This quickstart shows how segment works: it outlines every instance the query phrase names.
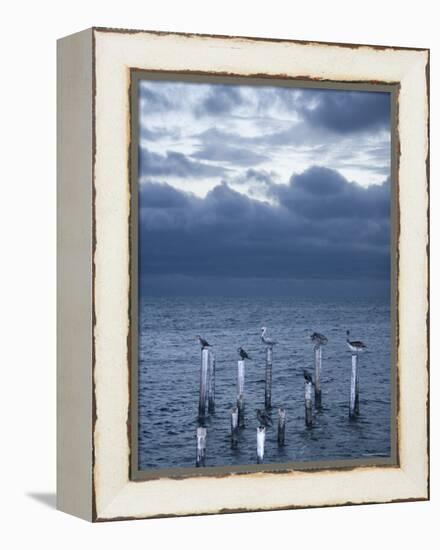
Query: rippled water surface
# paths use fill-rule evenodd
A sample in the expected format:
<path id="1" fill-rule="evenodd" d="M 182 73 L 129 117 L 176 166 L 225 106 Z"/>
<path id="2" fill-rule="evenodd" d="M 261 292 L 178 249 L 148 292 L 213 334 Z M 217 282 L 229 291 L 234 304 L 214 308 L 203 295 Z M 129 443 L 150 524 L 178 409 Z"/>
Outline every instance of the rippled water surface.
<path id="1" fill-rule="evenodd" d="M 278 450 L 276 439 L 276 427 L 267 429 L 264 463 L 271 463 L 390 456 L 390 305 L 372 301 L 344 301 L 336 302 L 302 301 L 286 298 L 205 298 L 147 298 L 140 303 L 139 367 L 139 469 L 174 467 L 195 467 L 195 433 L 197 425 L 200 367 L 200 347 L 194 336 L 200 334 L 212 344 L 216 359 L 216 410 L 206 419 L 207 433 L 207 466 L 220 466 L 256 463 L 256 409 L 264 407 L 265 351 L 260 339 L 260 326 L 267 326 L 269 335 L 278 341 L 273 353 L 272 416 L 276 423 L 278 406 L 287 410 L 286 445 Z M 323 349 L 322 378 L 322 410 L 315 413 L 313 429 L 306 429 L 304 423 L 304 390 L 303 367 L 313 373 L 313 350 L 309 336 L 314 330 L 327 335 L 329 342 Z M 246 427 L 240 431 L 238 449 L 230 449 L 230 411 L 236 402 L 237 346 L 243 346 L 252 358 L 246 365 L 245 395 L 246 403 Z M 348 421 L 348 406 L 351 366 L 351 356 L 345 343 L 345 329 L 350 328 L 352 337 L 364 341 L 369 351 L 360 357 L 360 416 L 354 421 Z"/>

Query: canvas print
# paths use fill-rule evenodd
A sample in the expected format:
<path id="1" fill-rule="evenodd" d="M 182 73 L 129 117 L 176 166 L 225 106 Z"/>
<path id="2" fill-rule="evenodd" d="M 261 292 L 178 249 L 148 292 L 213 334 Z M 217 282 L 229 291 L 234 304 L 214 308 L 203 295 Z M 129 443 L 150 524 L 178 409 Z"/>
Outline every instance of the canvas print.
<path id="1" fill-rule="evenodd" d="M 392 105 L 390 92 L 309 86 L 184 81 L 143 78 L 137 83 L 138 133 L 137 153 L 138 231 L 138 353 L 137 360 L 138 404 L 137 433 L 139 470 L 224 467 L 233 468 L 294 464 L 312 467 L 318 463 L 336 464 L 352 460 L 368 463 L 392 457 L 393 451 L 391 269 Z"/>

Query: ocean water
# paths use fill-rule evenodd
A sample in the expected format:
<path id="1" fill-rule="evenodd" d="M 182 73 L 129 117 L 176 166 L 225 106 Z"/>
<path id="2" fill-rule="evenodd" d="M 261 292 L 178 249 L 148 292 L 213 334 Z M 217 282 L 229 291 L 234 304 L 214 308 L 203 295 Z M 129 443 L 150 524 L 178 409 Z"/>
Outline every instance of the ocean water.
<path id="1" fill-rule="evenodd" d="M 139 349 L 139 468 L 195 467 L 195 459 L 200 373 L 200 347 L 195 337 L 199 333 L 211 344 L 216 357 L 216 410 L 206 419 L 207 435 L 206 466 L 256 464 L 256 408 L 264 409 L 265 373 L 265 348 L 260 339 L 260 328 L 266 326 L 270 337 L 279 341 L 273 351 L 272 410 L 274 428 L 267 428 L 264 463 L 272 463 L 381 457 L 390 455 L 390 422 L 391 418 L 390 307 L 388 303 L 370 300 L 328 302 L 287 298 L 145 298 L 140 302 Z M 304 419 L 304 389 L 303 368 L 314 373 L 313 348 L 309 336 L 314 330 L 328 336 L 328 344 L 323 348 L 321 381 L 322 395 L 322 411 L 315 411 L 313 428 L 306 429 Z M 240 431 L 238 449 L 230 448 L 230 410 L 236 404 L 237 382 L 237 349 L 240 345 L 248 352 L 253 361 L 247 361 L 245 379 L 246 427 Z M 348 410 L 351 368 L 351 355 L 345 343 L 345 331 L 349 328 L 352 338 L 365 341 L 369 351 L 360 356 L 360 416 L 354 421 L 349 421 Z M 280 450 L 277 445 L 277 407 L 286 408 L 286 445 Z"/>

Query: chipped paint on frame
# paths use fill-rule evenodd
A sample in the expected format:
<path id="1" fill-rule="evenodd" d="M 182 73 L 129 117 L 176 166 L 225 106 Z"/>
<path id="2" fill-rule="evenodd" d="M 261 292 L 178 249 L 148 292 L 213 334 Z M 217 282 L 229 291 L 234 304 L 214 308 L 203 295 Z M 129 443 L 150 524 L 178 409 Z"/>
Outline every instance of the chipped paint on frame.
<path id="1" fill-rule="evenodd" d="M 403 51 L 408 53 L 417 52 L 421 55 L 425 54 L 427 50 L 340 44 L 329 44 L 310 42 L 263 39 L 222 37 L 212 37 L 204 35 L 181 35 L 170 33 L 156 33 L 141 31 L 127 31 L 98 28 L 94 30 L 93 37 L 93 95 L 94 131 L 93 146 L 94 150 L 93 161 L 93 233 L 94 237 L 93 248 L 93 294 L 94 298 L 93 317 L 94 336 L 93 357 L 94 370 L 93 411 L 94 440 L 93 449 L 93 512 L 95 521 L 103 521 L 121 519 L 139 519 L 145 517 L 166 517 L 195 514 L 199 515 L 217 513 L 231 513 L 280 509 L 292 509 L 300 507 L 318 507 L 348 505 L 369 503 L 368 498 L 364 501 L 361 499 L 343 498 L 338 502 L 329 502 L 328 495 L 322 495 L 322 500 L 312 504 L 285 504 L 265 506 L 261 505 L 216 507 L 206 506 L 206 511 L 194 506 L 194 510 L 176 510 L 164 513 L 142 512 L 122 514 L 102 508 L 102 499 L 103 481 L 106 476 L 104 470 L 111 468 L 110 464 L 103 462 L 100 453 L 100 445 L 107 429 L 108 431 L 107 419 L 100 418 L 99 393 L 106 384 L 102 378 L 102 373 L 96 372 L 96 364 L 98 359 L 96 345 L 101 337 L 99 323 L 99 298 L 95 300 L 96 294 L 100 283 L 99 276 L 99 257 L 96 253 L 100 245 L 98 234 L 100 222 L 97 203 L 99 202 L 99 175 L 96 171 L 96 164 L 100 149 L 97 145 L 97 134 L 96 127 L 102 115 L 96 108 L 97 82 L 96 37 L 104 34 L 109 35 L 150 36 L 178 38 L 184 36 L 190 40 L 194 39 L 225 42 L 227 48 L 232 41 L 241 45 L 250 46 L 256 42 L 273 43 L 289 46 L 297 44 L 311 48 L 317 47 L 346 48 L 364 51 L 368 49 L 383 52 Z M 126 250 L 125 259 L 126 270 L 125 274 L 128 278 L 125 286 L 127 290 L 126 297 L 127 302 L 126 313 L 127 326 L 126 333 L 125 367 L 126 371 L 124 376 L 128 390 L 124 403 L 128 412 L 130 404 L 134 400 L 129 398 L 133 391 L 130 381 L 134 378 L 129 375 L 128 369 L 133 359 L 132 346 L 133 342 L 130 330 L 129 320 L 133 317 L 133 307 L 130 303 L 130 281 L 129 276 L 133 269 L 132 259 L 129 252 L 133 244 L 132 238 L 127 230 L 127 242 L 120 248 Z M 279 478 L 281 474 L 296 478 L 318 474 L 332 477 L 336 474 L 335 469 L 317 470 L 302 472 L 285 469 L 274 472 L 275 468 L 270 468 L 270 473 L 266 464 L 262 472 L 228 472 L 215 474 L 218 479 L 236 479 L 241 478 L 255 480 L 266 478 Z M 291 75 L 288 71 L 284 73 L 270 74 L 241 71 L 237 73 L 218 71 L 213 68 L 209 73 L 225 77 L 244 76 L 248 78 L 293 79 L 306 80 L 309 85 L 334 85 L 335 80 L 323 77 Z M 350 78 L 351 73 L 344 74 L 345 78 L 340 78 L 340 72 L 338 81 L 345 81 L 355 85 L 376 84 L 392 84 L 401 86 L 401 81 L 395 78 L 362 80 L 358 78 Z M 429 497 L 429 469 L 427 469 L 426 481 L 428 485 L 426 492 L 422 491 L 419 496 L 414 496 L 378 499 L 370 502 L 397 502 L 415 500 L 423 500 Z M 150 69 L 148 65 L 140 66 L 136 63 L 125 66 L 125 94 L 128 102 L 130 81 L 129 74 L 135 68 L 162 73 L 162 69 Z M 131 416 L 125 412 L 125 434 L 128 445 L 127 451 L 129 455 L 131 446 L 129 441 L 132 436 Z M 125 109 L 125 137 L 126 143 L 130 143 L 130 126 L 129 109 Z M 352 466 L 344 466 L 343 471 L 352 471 L 357 475 L 370 471 L 370 467 L 360 467 Z M 183 75 L 206 75 L 207 71 L 199 71 L 191 69 L 173 71 Z M 126 206 L 130 204 L 131 198 L 127 173 L 124 181 Z M 125 218 L 126 227 L 133 227 L 133 209 L 127 208 Z M 128 455 L 125 483 L 127 487 L 120 487 L 120 493 L 133 484 L 129 480 L 130 456 Z M 427 193 L 429 193 L 429 151 L 426 143 L 426 177 Z M 398 230 L 396 238 L 399 244 L 396 248 L 398 264 L 400 260 L 399 252 L 400 244 L 400 224 L 397 224 Z M 404 427 L 400 415 L 400 407 L 397 411 L 399 437 Z M 400 140 L 397 135 L 395 151 L 398 163 L 400 157 Z M 184 483 L 189 479 L 179 477 L 167 478 L 171 482 L 179 480 Z M 148 485 L 149 481 L 137 481 L 133 483 L 138 487 Z M 426 84 L 429 77 L 429 58 L 426 62 Z M 127 157 L 126 170 L 128 174 L 130 170 L 131 157 Z M 427 234 L 426 252 L 429 253 L 429 235 Z M 427 305 L 426 320 L 429 325 L 429 310 Z M 429 132 L 428 117 L 426 112 L 426 128 Z M 206 477 L 206 473 L 197 479 L 202 482 Z M 399 332 L 396 331 L 396 340 L 399 345 Z M 399 408 L 399 394 L 395 400 Z M 427 367 L 429 370 L 429 357 L 427 353 Z M 427 109 L 429 110 L 428 96 L 426 97 Z M 428 417 L 425 423 L 429 431 Z M 126 444 L 121 440 L 122 447 L 126 448 Z M 429 293 L 429 279 L 426 284 Z M 426 400 L 429 407 L 429 393 Z M 397 297 L 401 294 L 398 286 Z M 400 346 L 399 348 L 399 365 L 400 363 Z M 394 465 L 393 470 L 400 469 Z M 401 321 L 397 317 L 397 325 Z M 428 330 L 425 337 L 429 338 Z M 384 469 L 377 467 L 380 472 Z M 110 457 L 106 455 L 105 461 Z M 125 261 L 120 257 L 120 262 Z M 398 378 L 397 388 L 400 383 Z M 397 205 L 400 200 L 398 196 Z"/>

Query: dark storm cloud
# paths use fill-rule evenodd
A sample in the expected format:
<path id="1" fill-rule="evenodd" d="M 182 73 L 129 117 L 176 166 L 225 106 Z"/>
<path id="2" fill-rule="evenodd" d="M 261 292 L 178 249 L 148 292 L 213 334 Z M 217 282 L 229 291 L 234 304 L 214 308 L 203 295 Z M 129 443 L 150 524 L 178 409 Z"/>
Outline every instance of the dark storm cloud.
<path id="1" fill-rule="evenodd" d="M 264 111 L 270 108 L 275 108 L 286 115 L 296 114 L 313 127 L 317 127 L 341 134 L 370 130 L 374 128 L 389 128 L 390 120 L 390 107 L 391 95 L 387 92 L 370 92 L 324 89 L 294 89 L 287 87 L 272 87 L 258 93 L 259 107 L 260 111 Z M 282 138 L 281 132 L 278 139 Z"/>
<path id="2" fill-rule="evenodd" d="M 139 196 L 139 200 L 141 208 L 156 209 L 163 209 L 166 211 L 176 208 L 185 208 L 191 206 L 191 201 L 194 201 L 195 197 L 187 193 L 183 193 L 175 188 L 163 182 L 150 181 L 140 187 Z"/>
<path id="3" fill-rule="evenodd" d="M 276 106 L 286 115 L 286 123 L 293 114 L 300 119 L 293 118 L 291 126 L 275 132 L 262 135 L 251 139 L 255 143 L 263 143 L 274 146 L 280 146 L 290 144 L 304 144 L 309 141 L 316 142 L 318 138 L 325 139 L 326 134 L 333 134 L 346 135 L 372 131 L 380 129 L 389 130 L 390 126 L 390 117 L 391 95 L 386 92 L 376 92 L 342 91 L 322 89 L 293 90 L 288 88 L 274 88 L 265 94 L 260 94 L 260 99 L 263 103 L 260 108 L 265 108 L 269 105 Z"/>
<path id="4" fill-rule="evenodd" d="M 224 168 L 192 160 L 183 154 L 175 151 L 167 151 L 165 155 L 158 154 L 141 147 L 139 150 L 139 173 L 140 177 L 147 176 L 147 177 L 156 176 L 168 176 L 185 178 L 189 177 L 196 178 L 200 178 L 225 175 L 226 171 Z"/>
<path id="5" fill-rule="evenodd" d="M 322 220 L 327 219 L 366 219 L 375 220 L 389 217 L 389 180 L 378 186 L 371 186 L 364 188 L 353 182 L 348 182 L 339 172 L 323 167 L 313 166 L 301 174 L 292 176 L 289 184 L 270 187 L 268 192 L 278 198 L 279 202 L 293 212 L 308 219 Z"/>
<path id="6" fill-rule="evenodd" d="M 264 170 L 248 169 L 245 174 L 236 181 L 238 183 L 244 183 L 247 181 L 252 180 L 260 184 L 265 184 L 269 186 L 274 184 L 273 178 L 275 174 L 274 173 L 270 173 Z"/>
<path id="7" fill-rule="evenodd" d="M 277 204 L 255 200 L 232 189 L 224 182 L 213 189 L 203 199 L 178 191 L 163 183 L 149 183 L 142 187 L 140 199 L 140 261 L 144 276 L 173 275 L 189 277 L 220 277 L 284 279 L 386 279 L 389 275 L 389 182 L 366 189 L 348 182 L 337 172 L 323 168 L 313 167 L 302 174 L 294 176 L 287 185 L 273 185 L 267 177 L 265 183 L 267 196 L 277 200 Z"/>
<path id="8" fill-rule="evenodd" d="M 139 173 L 141 177 L 140 204 L 140 279 L 156 280 L 157 288 L 172 285 L 179 293 L 181 280 L 195 291 L 214 286 L 219 289 L 262 289 L 262 285 L 290 288 L 291 281 L 306 281 L 309 289 L 337 287 L 358 288 L 362 280 L 369 289 L 385 288 L 389 280 L 390 185 L 389 178 L 390 145 L 389 140 L 390 94 L 263 86 L 236 86 L 146 81 L 140 85 L 140 128 Z M 290 170 L 309 168 L 289 178 Z M 342 173 L 358 180 L 362 185 L 346 180 Z M 193 188 L 196 196 L 178 189 Z M 369 185 L 382 180 L 382 185 Z"/>
<path id="9" fill-rule="evenodd" d="M 343 92 L 332 90 L 317 90 L 313 92 L 309 91 L 300 104 L 300 112 L 311 125 L 328 129 L 339 134 L 345 134 L 378 128 L 388 129 L 390 124 L 390 94 L 386 92 Z"/>
<path id="10" fill-rule="evenodd" d="M 196 114 L 218 115 L 221 114 L 229 113 L 239 106 L 243 104 L 243 98 L 239 87 L 227 85 L 214 85 L 210 87 L 210 91 L 201 104 L 196 107 Z"/>

